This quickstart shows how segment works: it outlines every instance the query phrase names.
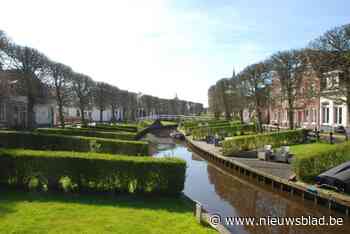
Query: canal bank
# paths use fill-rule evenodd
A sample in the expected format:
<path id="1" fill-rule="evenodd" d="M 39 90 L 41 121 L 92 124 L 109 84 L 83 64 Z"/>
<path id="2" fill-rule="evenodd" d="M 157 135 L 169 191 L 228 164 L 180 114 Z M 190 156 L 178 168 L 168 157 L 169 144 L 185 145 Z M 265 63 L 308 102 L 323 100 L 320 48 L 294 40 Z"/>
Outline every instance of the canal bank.
<path id="1" fill-rule="evenodd" d="M 312 216 L 316 217 L 329 216 L 340 216 L 342 215 L 326 208 L 314 204 L 314 202 L 306 199 L 303 201 L 298 197 L 277 189 L 277 183 L 274 190 L 271 185 L 263 184 L 255 178 L 242 176 L 239 172 L 232 171 L 216 162 L 208 159 L 203 153 L 199 153 L 181 142 L 173 141 L 173 144 L 164 145 L 160 145 L 154 149 L 153 156 L 160 157 L 176 156 L 185 160 L 187 164 L 187 168 L 184 193 L 188 197 L 193 200 L 200 202 L 209 213 L 217 213 L 223 217 L 291 217 Z M 247 226 L 237 225 L 228 227 L 232 233 L 337 233 L 350 233 L 350 224 L 348 219 L 344 217 L 344 225 L 328 227 L 322 226 Z M 161 138 L 167 138 L 165 133 Z"/>
<path id="2" fill-rule="evenodd" d="M 350 206 L 350 201 L 349 197 L 350 196 L 323 189 L 315 188 L 310 189 L 310 185 L 299 181 L 295 182 L 288 180 L 291 175 L 291 170 L 287 164 L 259 162 L 259 160 L 248 160 L 236 159 L 232 157 L 224 157 L 215 146 L 208 144 L 192 140 L 190 137 L 185 137 L 186 141 L 190 148 L 209 160 L 233 172 L 237 172 L 241 175 L 255 179 L 259 182 L 269 185 L 274 189 L 278 189 L 283 192 L 285 192 L 292 196 L 297 196 L 303 200 L 306 199 L 312 200 L 315 204 L 325 206 L 329 209 L 337 210 L 343 213 L 347 216 L 349 216 Z M 269 164 L 271 165 L 266 168 Z"/>

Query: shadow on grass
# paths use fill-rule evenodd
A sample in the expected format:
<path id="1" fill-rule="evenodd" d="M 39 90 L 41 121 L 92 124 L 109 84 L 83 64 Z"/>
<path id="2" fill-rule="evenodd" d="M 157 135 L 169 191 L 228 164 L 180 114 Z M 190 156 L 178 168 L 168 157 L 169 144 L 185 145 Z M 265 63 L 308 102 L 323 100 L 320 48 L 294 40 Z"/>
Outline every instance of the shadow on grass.
<path id="1" fill-rule="evenodd" d="M 121 208 L 143 209 L 158 210 L 165 210 L 170 212 L 183 213 L 193 211 L 193 206 L 190 201 L 181 196 L 173 197 L 153 197 L 137 195 L 131 195 L 123 194 L 119 195 L 105 194 L 66 194 L 47 192 L 49 193 L 40 193 L 28 192 L 21 190 L 9 188 L 0 188 L 0 217 L 7 213 L 16 211 L 13 208 L 17 202 L 27 201 L 30 202 L 40 202 L 44 203 L 47 202 L 70 203 L 97 206 L 113 206 Z"/>

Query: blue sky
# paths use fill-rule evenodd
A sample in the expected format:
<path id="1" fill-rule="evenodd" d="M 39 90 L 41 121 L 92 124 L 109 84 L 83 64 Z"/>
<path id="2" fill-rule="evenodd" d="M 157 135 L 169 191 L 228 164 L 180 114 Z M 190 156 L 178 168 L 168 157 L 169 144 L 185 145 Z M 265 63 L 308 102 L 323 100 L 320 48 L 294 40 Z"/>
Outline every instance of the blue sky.
<path id="1" fill-rule="evenodd" d="M 109 1 L 105 0 L 93 1 L 71 1 L 67 0 L 55 1 L 46 1 L 42 0 L 30 1 L 12 0 L 1 2 L 0 28 L 6 31 L 16 42 L 34 47 L 45 53 L 51 58 L 69 65 L 75 70 L 86 74 L 99 81 L 105 81 L 127 90 L 149 94 L 166 98 L 173 98 L 176 92 L 180 98 L 200 102 L 207 104 L 207 91 L 210 85 L 214 84 L 218 79 L 231 76 L 233 68 L 238 72 L 248 65 L 264 59 L 280 50 L 304 47 L 310 41 L 335 26 L 350 23 L 350 1 L 343 0 L 325 1 L 303 1 L 299 0 L 289 1 L 261 1 L 255 0 L 207 1 L 191 0 Z"/>

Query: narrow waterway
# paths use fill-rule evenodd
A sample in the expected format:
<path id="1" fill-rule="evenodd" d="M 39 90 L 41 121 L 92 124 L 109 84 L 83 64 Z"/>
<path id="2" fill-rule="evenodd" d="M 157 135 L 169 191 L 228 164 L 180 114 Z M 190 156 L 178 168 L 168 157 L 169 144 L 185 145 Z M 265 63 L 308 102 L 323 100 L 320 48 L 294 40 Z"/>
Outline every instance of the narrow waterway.
<path id="1" fill-rule="evenodd" d="M 225 217 L 231 216 L 248 217 L 305 217 L 309 216 L 318 217 L 326 216 L 328 222 L 328 216 L 341 217 L 338 213 L 316 205 L 310 201 L 303 201 L 299 198 L 292 197 L 272 189 L 268 186 L 261 185 L 252 180 L 229 173 L 224 171 L 218 167 L 204 160 L 198 155 L 190 151 L 183 142 L 177 142 L 168 137 L 166 131 L 157 136 L 150 136 L 154 139 L 159 138 L 159 143 L 153 145 L 152 154 L 156 157 L 171 157 L 175 156 L 184 159 L 187 165 L 184 193 L 193 200 L 199 201 L 211 213 L 218 213 Z M 286 233 L 290 234 L 295 233 L 339 233 L 350 234 L 350 223 L 349 218 L 342 216 L 345 223 L 341 226 L 288 226 L 284 225 L 276 226 L 228 226 L 232 233 Z"/>

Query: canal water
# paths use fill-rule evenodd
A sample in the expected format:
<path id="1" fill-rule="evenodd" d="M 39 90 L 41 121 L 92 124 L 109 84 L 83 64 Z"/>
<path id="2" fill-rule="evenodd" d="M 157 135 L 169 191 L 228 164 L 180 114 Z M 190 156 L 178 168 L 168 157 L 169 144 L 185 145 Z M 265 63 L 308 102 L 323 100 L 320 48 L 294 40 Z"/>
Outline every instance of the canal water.
<path id="1" fill-rule="evenodd" d="M 156 157 L 171 157 L 175 156 L 181 158 L 186 161 L 187 165 L 185 185 L 183 193 L 188 197 L 201 203 L 208 212 L 220 214 L 223 218 L 232 216 L 239 217 L 306 217 L 310 216 L 315 217 L 320 217 L 325 216 L 328 221 L 328 216 L 339 217 L 343 217 L 345 223 L 341 226 L 264 226 L 230 226 L 228 227 L 232 233 L 252 233 L 256 234 L 267 233 L 286 233 L 291 234 L 298 233 L 305 233 L 309 234 L 318 233 L 339 233 L 350 234 L 350 220 L 346 217 L 322 207 L 315 205 L 310 201 L 303 201 L 299 198 L 289 196 L 276 190 L 272 190 L 270 186 L 258 184 L 255 181 L 226 172 L 214 165 L 201 158 L 198 154 L 191 152 L 185 143 L 175 141 L 168 137 L 168 132 L 162 132 L 159 136 L 151 135 L 152 140 L 159 139 L 158 144 L 153 144 L 152 151 L 152 155 Z"/>

